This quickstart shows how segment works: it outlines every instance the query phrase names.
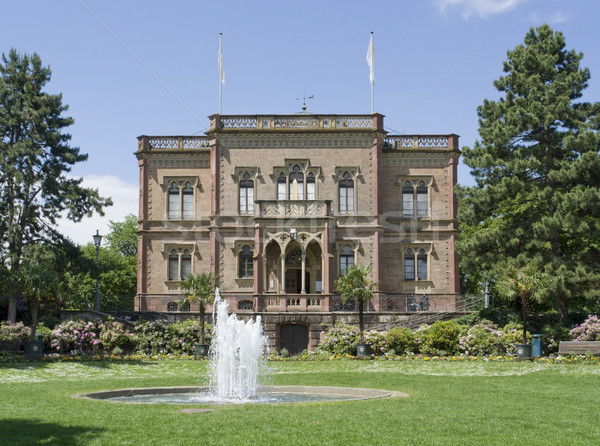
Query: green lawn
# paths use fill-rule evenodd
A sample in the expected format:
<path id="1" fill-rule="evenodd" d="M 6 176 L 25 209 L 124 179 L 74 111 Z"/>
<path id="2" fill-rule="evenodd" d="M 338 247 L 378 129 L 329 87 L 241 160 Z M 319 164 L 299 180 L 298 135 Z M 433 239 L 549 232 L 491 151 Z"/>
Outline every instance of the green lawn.
<path id="1" fill-rule="evenodd" d="M 600 366 L 585 364 L 553 364 L 501 362 L 357 361 L 293 362 L 269 363 L 271 385 L 331 385 L 382 388 L 409 393 L 408 398 L 348 402 L 281 405 L 252 405 L 217 407 L 214 412 L 187 414 L 177 410 L 191 406 L 121 404 L 77 398 L 77 394 L 99 390 L 136 387 L 205 385 L 207 362 L 188 360 L 161 360 L 156 361 L 122 362 L 95 361 L 83 362 L 0 363 L 0 444 L 113 445 L 238 445 L 249 444 L 272 445 L 420 445 L 515 445 L 597 445 L 600 437 Z"/>

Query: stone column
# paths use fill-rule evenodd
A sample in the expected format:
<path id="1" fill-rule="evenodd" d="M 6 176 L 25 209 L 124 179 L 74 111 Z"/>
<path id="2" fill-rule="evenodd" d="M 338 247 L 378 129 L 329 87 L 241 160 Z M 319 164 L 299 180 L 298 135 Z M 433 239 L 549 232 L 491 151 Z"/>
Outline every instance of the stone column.
<path id="1" fill-rule="evenodd" d="M 306 285 L 305 281 L 306 269 L 306 255 L 305 251 L 303 251 L 301 257 L 302 261 L 301 276 L 301 294 L 306 294 Z"/>

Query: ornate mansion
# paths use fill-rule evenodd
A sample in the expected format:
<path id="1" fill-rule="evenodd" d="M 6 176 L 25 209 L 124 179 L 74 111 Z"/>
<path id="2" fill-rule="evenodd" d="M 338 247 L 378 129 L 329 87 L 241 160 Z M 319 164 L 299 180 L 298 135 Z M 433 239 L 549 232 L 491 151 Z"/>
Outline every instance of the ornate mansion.
<path id="1" fill-rule="evenodd" d="M 458 261 L 454 247 L 457 236 L 455 187 L 459 154 L 457 135 L 387 135 L 383 115 L 318 115 L 302 113 L 293 115 L 212 115 L 206 136 L 139 136 L 137 155 L 140 173 L 137 310 L 195 314 L 198 308 L 181 308 L 180 281 L 190 273 L 211 272 L 220 274 L 220 290 L 232 310 L 242 317 L 261 316 L 272 348 L 287 348 L 291 353 L 316 347 L 323 332 L 336 321 L 356 322 L 357 314 L 351 302 L 342 306 L 334 284 L 349 266 L 372 264 L 372 280 L 377 283 L 377 293 L 367 306 L 366 320 L 371 326 L 395 320 L 414 311 L 455 310 L 460 308 Z M 421 307 L 426 296 L 427 307 Z"/>

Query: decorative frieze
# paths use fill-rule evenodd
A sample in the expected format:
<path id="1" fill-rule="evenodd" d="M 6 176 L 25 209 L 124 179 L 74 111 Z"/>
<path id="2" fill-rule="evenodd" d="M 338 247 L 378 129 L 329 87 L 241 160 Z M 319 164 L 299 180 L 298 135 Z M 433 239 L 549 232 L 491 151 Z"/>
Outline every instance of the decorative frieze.
<path id="1" fill-rule="evenodd" d="M 221 134 L 219 137 L 220 144 L 224 147 L 228 148 L 247 149 L 274 148 L 371 148 L 373 140 L 371 136 L 359 135 L 310 135 L 303 134 L 247 135 L 242 136 Z"/>

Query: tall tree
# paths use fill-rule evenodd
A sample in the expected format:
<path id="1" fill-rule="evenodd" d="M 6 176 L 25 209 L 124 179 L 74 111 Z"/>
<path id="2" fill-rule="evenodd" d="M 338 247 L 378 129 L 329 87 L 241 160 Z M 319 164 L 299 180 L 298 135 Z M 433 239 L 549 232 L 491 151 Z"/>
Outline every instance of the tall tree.
<path id="1" fill-rule="evenodd" d="M 343 304 L 353 300 L 357 300 L 359 313 L 359 323 L 360 341 L 364 343 L 364 304 L 370 300 L 373 296 L 376 284 L 369 279 L 372 266 L 369 264 L 364 266 L 355 265 L 347 269 L 342 277 L 336 280 L 336 289 L 340 294 L 340 298 Z"/>
<path id="2" fill-rule="evenodd" d="M 74 122 L 72 118 L 63 116 L 68 107 L 62 104 L 62 95 L 53 95 L 42 91 L 51 77 L 51 68 L 43 66 L 39 55 L 21 55 L 13 48 L 8 55 L 3 54 L 0 67 L 0 179 L 0 261 L 4 268 L 4 288 L 9 297 L 8 320 L 15 321 L 17 289 L 15 282 L 19 278 L 24 252 L 28 245 L 46 241 L 53 243 L 58 242 L 64 237 L 56 231 L 56 219 L 64 214 L 73 221 L 80 221 L 82 217 L 95 211 L 102 214 L 102 207 L 112 204 L 110 199 L 100 197 L 97 190 L 81 187 L 82 179 L 66 176 L 74 164 L 86 160 L 88 156 L 68 144 L 72 136 L 62 131 Z"/>
<path id="3" fill-rule="evenodd" d="M 508 53 L 503 75 L 493 85 L 504 95 L 497 101 L 487 100 L 478 108 L 480 140 L 471 148 L 464 148 L 463 157 L 476 181 L 476 187 L 458 187 L 460 221 L 466 235 L 458 244 L 463 269 L 486 269 L 490 276 L 500 276 L 507 264 L 532 267 L 547 274 L 552 279 L 546 285 L 561 318 L 567 317 L 567 299 L 574 296 L 598 296 L 600 246 L 597 241 L 600 235 L 600 164 L 599 147 L 600 103 L 586 103 L 580 99 L 590 77 L 589 69 L 580 67 L 581 53 L 566 49 L 563 33 L 553 31 L 547 24 L 526 33 L 524 42 Z"/>
<path id="4" fill-rule="evenodd" d="M 137 240 L 138 218 L 133 214 L 127 214 L 123 221 L 109 221 L 110 232 L 106 236 L 109 248 L 118 252 L 124 256 L 130 256 L 137 257 L 138 239 Z"/>
<path id="5" fill-rule="evenodd" d="M 206 305 L 214 303 L 216 290 L 221 275 L 207 272 L 189 275 L 186 279 L 181 282 L 180 286 L 186 295 L 182 301 L 182 305 L 188 305 L 191 303 L 198 303 L 199 307 L 201 327 L 201 334 L 200 341 L 203 345 L 205 341 L 205 315 Z"/>

